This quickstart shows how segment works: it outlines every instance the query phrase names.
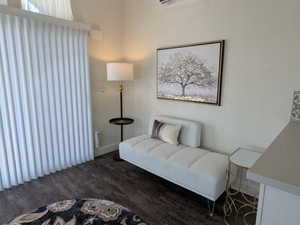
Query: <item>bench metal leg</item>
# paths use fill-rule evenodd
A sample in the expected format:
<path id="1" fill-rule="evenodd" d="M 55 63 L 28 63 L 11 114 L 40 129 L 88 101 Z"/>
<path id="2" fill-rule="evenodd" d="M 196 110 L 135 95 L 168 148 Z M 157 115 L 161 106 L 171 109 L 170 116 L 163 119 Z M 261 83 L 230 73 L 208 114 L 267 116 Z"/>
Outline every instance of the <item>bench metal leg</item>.
<path id="1" fill-rule="evenodd" d="M 208 203 L 209 216 L 212 217 L 214 216 L 215 206 L 215 201 L 208 200 L 207 199 Z"/>

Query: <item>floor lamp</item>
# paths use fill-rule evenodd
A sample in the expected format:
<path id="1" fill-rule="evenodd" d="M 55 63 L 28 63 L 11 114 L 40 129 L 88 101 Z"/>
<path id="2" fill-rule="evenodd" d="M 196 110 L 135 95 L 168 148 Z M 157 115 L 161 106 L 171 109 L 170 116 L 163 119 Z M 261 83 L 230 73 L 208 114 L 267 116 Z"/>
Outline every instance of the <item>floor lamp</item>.
<path id="1" fill-rule="evenodd" d="M 107 66 L 107 80 L 110 81 L 115 81 L 120 82 L 120 117 L 116 118 L 110 119 L 109 123 L 116 125 L 120 125 L 121 127 L 121 143 L 124 139 L 123 134 L 123 126 L 131 124 L 135 121 L 133 119 L 124 117 L 123 112 L 123 82 L 126 81 L 133 80 L 133 65 L 128 63 L 108 63 Z M 114 157 L 115 160 L 120 160 L 120 157 L 118 152 L 117 152 Z"/>

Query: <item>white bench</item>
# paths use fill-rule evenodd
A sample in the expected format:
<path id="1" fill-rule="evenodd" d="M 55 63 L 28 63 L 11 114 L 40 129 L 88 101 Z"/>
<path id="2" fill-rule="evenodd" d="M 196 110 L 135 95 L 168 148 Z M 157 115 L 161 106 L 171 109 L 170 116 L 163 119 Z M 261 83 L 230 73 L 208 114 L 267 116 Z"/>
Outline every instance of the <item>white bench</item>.
<path id="1" fill-rule="evenodd" d="M 227 156 L 222 154 L 213 152 L 199 148 L 201 141 L 202 126 L 199 122 L 164 116 L 156 116 L 150 123 L 149 134 L 136 137 L 125 141 L 120 144 L 119 149 L 121 158 L 137 166 L 172 182 L 209 199 L 215 202 L 225 190 L 226 176 L 226 169 L 228 164 L 228 160 Z M 172 145 L 150 137 L 151 132 L 154 119 L 171 124 L 180 124 L 182 128 L 179 141 L 180 145 Z"/>

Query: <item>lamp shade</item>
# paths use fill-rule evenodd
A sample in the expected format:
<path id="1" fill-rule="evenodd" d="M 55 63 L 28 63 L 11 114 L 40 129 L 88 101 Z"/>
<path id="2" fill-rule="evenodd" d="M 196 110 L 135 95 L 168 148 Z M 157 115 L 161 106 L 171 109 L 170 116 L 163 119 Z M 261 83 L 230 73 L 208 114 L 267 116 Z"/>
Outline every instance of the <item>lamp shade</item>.
<path id="1" fill-rule="evenodd" d="M 120 81 L 133 80 L 133 65 L 128 63 L 108 63 L 107 66 L 107 80 L 110 81 Z"/>

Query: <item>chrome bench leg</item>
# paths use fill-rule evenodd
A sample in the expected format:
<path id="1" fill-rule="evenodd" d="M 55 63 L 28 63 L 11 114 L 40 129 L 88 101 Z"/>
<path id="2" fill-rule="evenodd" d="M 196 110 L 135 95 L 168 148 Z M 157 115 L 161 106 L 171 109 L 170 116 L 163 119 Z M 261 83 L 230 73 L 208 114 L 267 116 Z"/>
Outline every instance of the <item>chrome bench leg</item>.
<path id="1" fill-rule="evenodd" d="M 212 217 L 214 216 L 215 206 L 215 201 L 208 200 L 207 199 L 208 203 L 209 216 Z"/>

